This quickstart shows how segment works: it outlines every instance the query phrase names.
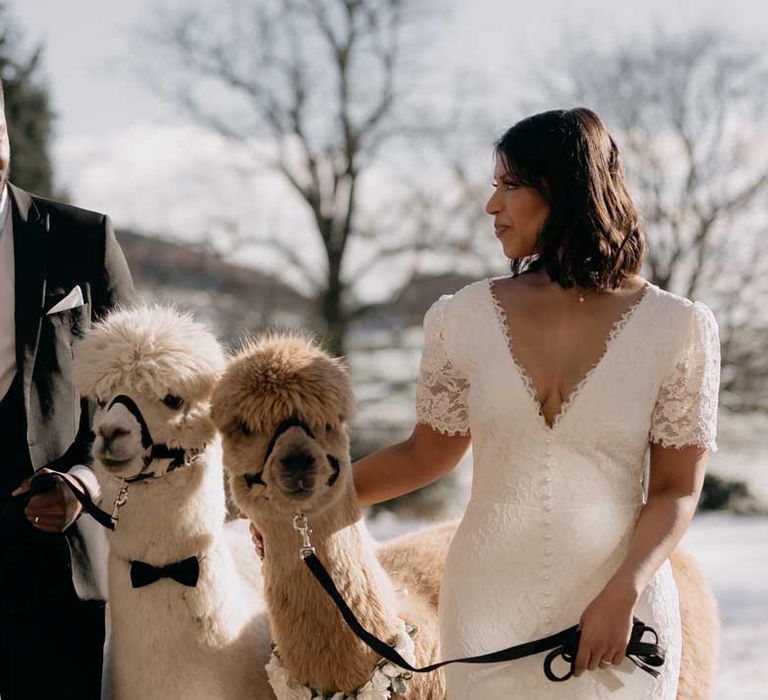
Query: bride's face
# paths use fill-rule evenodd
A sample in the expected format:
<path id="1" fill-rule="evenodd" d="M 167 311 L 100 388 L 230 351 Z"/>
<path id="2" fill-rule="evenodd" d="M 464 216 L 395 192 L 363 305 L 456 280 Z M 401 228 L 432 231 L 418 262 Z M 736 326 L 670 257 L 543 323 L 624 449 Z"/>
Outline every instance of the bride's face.
<path id="1" fill-rule="evenodd" d="M 486 213 L 493 216 L 496 235 L 501 242 L 505 256 L 510 259 L 525 257 L 535 254 L 537 250 L 536 240 L 539 232 L 549 215 L 550 208 L 543 196 L 536 190 L 516 182 L 507 172 L 500 154 L 496 159 L 493 183 L 495 190 L 486 204 Z"/>

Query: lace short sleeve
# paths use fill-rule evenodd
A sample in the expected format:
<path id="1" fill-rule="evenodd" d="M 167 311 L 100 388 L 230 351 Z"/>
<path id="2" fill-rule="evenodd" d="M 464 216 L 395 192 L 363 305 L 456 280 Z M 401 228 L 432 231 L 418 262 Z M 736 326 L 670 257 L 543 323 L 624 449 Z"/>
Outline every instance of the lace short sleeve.
<path id="1" fill-rule="evenodd" d="M 650 440 L 666 447 L 676 447 L 695 446 L 706 447 L 712 452 L 717 452 L 716 435 L 718 396 L 720 379 L 720 344 L 717 323 L 711 311 L 704 303 L 696 301 L 693 307 L 691 323 L 686 341 L 675 363 L 663 381 L 658 392 L 651 423 Z"/>
<path id="2" fill-rule="evenodd" d="M 433 304 L 424 316 L 424 345 L 416 394 L 416 413 L 417 421 L 428 425 L 439 432 L 448 435 L 460 434 L 469 435 L 467 400 L 468 383 L 458 370 L 451 358 L 450 335 L 447 328 L 446 307 L 451 297 L 446 294 Z"/>

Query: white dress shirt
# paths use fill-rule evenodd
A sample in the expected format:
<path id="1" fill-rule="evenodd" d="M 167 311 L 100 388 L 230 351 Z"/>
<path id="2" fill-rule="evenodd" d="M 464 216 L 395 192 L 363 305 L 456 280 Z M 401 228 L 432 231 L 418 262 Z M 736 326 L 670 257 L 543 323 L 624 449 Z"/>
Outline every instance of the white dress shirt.
<path id="1" fill-rule="evenodd" d="M 0 198 L 0 400 L 6 395 L 13 381 L 16 371 L 15 326 L 15 295 L 14 291 L 15 273 L 12 222 L 10 199 L 7 186 L 4 186 Z"/>
<path id="2" fill-rule="evenodd" d="M 0 399 L 5 396 L 10 387 L 17 372 L 15 326 L 15 272 L 12 221 L 12 209 L 7 184 L 0 195 Z M 96 476 L 90 468 L 84 465 L 74 465 L 69 472 L 84 484 L 94 501 L 100 501 L 101 492 Z"/>

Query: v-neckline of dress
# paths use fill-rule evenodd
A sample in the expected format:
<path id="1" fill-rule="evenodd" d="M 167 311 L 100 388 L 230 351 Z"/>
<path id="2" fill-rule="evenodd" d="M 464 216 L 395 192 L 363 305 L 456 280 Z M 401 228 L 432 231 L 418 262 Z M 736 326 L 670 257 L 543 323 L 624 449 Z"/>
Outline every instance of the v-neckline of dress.
<path id="1" fill-rule="evenodd" d="M 546 432 L 550 434 L 556 431 L 562 420 L 570 411 L 571 407 L 595 373 L 601 368 L 615 343 L 648 296 L 653 284 L 646 280 L 640 296 L 614 321 L 605 337 L 603 351 L 569 394 L 562 402 L 551 425 L 547 420 L 538 397 L 538 393 L 530 374 L 518 360 L 515 355 L 506 312 L 493 291 L 493 283 L 497 280 L 504 279 L 504 277 L 486 279 L 487 295 L 491 304 L 496 321 L 506 346 L 507 355 L 516 369 L 540 423 Z"/>

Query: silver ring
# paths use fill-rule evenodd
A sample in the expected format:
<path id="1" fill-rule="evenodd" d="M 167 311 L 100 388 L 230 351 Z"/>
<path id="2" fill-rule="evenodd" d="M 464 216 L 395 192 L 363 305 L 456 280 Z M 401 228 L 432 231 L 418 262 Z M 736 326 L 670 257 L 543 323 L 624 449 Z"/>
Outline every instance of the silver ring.
<path id="1" fill-rule="evenodd" d="M 40 519 L 39 516 L 35 516 L 34 521 L 35 524 L 38 524 Z"/>

